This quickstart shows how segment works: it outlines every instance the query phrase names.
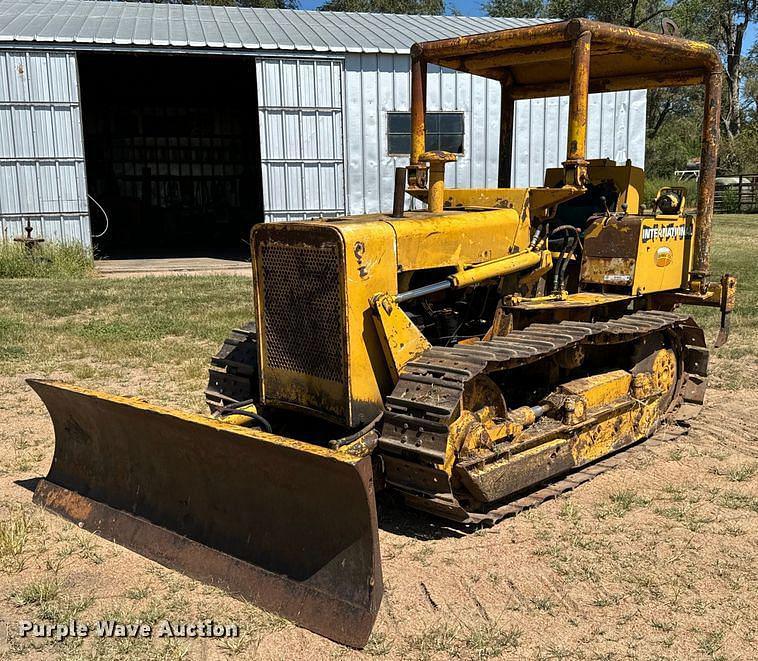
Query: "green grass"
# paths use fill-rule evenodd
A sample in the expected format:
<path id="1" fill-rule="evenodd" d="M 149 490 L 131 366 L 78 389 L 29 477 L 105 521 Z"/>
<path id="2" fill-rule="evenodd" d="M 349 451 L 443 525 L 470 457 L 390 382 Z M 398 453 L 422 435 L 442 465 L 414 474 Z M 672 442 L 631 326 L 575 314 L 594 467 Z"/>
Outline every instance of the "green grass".
<path id="1" fill-rule="evenodd" d="M 621 489 L 608 495 L 608 501 L 601 504 L 596 513 L 597 517 L 601 519 L 612 517 L 621 518 L 634 509 L 645 507 L 650 503 L 649 499 L 642 497 L 630 489 Z"/>
<path id="2" fill-rule="evenodd" d="M 723 348 L 711 353 L 719 360 L 712 370 L 713 384 L 727 389 L 758 388 L 758 371 L 744 368 L 755 363 L 754 357 L 758 351 L 758 252 L 755 247 L 758 233 L 758 215 L 716 215 L 713 222 L 713 242 L 711 268 L 714 280 L 724 273 L 736 274 L 738 280 L 736 308 L 733 313 L 730 340 Z M 686 308 L 704 328 L 709 345 L 718 331 L 719 315 L 718 309 L 702 308 Z"/>
<path id="3" fill-rule="evenodd" d="M 120 369 L 145 369 L 163 366 L 177 375 L 176 381 L 182 384 L 204 372 L 209 354 L 215 351 L 230 329 L 253 318 L 250 279 L 236 276 L 188 277 L 187 276 L 124 279 L 84 278 L 0 278 L 0 372 L 10 375 L 24 373 L 44 375 L 53 371 L 66 372 L 79 381 L 100 382 L 119 374 Z M 744 365 L 758 350 L 758 270 L 755 264 L 754 238 L 758 232 L 758 216 L 717 216 L 714 221 L 713 274 L 729 271 L 738 275 L 737 308 L 733 314 L 733 333 L 729 343 L 715 354 L 721 359 L 714 370 L 720 387 L 757 387 L 758 377 L 755 370 L 745 370 Z M 718 310 L 696 308 L 691 311 L 705 327 L 709 339 L 714 338 L 718 325 Z"/>
<path id="4" fill-rule="evenodd" d="M 32 607 L 40 618 L 53 622 L 67 622 L 86 610 L 95 602 L 91 596 L 74 596 L 67 593 L 57 577 L 47 577 L 26 584 L 10 594 L 11 602 L 19 607 Z"/>
<path id="5" fill-rule="evenodd" d="M 0 246 L 0 278 L 80 278 L 94 274 L 94 264 L 91 252 L 85 249 L 79 244 L 43 244 L 31 250 L 19 243 L 11 242 L 2 242 Z"/>
<path id="6" fill-rule="evenodd" d="M 28 513 L 22 508 L 15 511 L 11 511 L 9 517 L 0 521 L 0 571 L 10 573 L 20 572 L 25 567 L 25 553 L 33 526 Z"/>
<path id="7" fill-rule="evenodd" d="M 518 648 L 523 634 L 521 630 L 515 627 L 502 627 L 496 622 L 486 621 L 482 625 L 470 627 L 464 639 L 467 647 L 475 659 L 500 658 L 505 652 L 513 652 Z"/>
<path id="8" fill-rule="evenodd" d="M 250 320 L 253 316 L 250 280 L 244 277 L 226 276 L 195 277 L 176 276 L 159 278 L 111 279 L 91 278 L 78 280 L 16 279 L 0 279 L 0 374 L 32 373 L 42 375 L 55 371 L 67 372 L 78 380 L 102 381 L 119 375 L 119 369 L 145 369 L 162 366 L 172 370 L 178 383 L 195 378 L 207 368 L 208 356 L 216 351 L 231 329 Z"/>

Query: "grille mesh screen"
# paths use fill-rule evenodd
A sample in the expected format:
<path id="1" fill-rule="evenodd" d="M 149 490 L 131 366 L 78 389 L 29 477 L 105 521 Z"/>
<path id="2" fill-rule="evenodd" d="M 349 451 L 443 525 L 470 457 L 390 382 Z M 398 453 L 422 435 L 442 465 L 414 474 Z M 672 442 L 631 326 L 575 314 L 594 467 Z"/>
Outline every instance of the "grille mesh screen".
<path id="1" fill-rule="evenodd" d="M 336 245 L 311 246 L 305 245 L 289 245 L 271 242 L 261 246 L 261 262 L 263 278 L 264 325 L 267 363 L 269 367 L 297 372 L 337 382 L 342 382 L 344 369 L 343 318 L 339 279 L 339 253 Z"/>

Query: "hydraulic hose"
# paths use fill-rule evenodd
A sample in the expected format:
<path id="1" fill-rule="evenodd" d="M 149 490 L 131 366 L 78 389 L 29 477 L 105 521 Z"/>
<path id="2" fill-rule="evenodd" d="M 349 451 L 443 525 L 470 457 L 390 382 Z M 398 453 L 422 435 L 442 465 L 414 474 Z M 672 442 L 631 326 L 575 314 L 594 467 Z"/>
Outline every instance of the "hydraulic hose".
<path id="1" fill-rule="evenodd" d="M 237 409 L 226 412 L 226 414 L 231 415 L 241 415 L 246 417 L 250 417 L 260 424 L 266 432 L 273 433 L 271 424 L 262 416 L 260 414 L 249 411 L 242 409 Z"/>
<path id="2" fill-rule="evenodd" d="M 255 412 L 245 410 L 242 407 L 256 403 L 252 399 L 238 402 L 234 404 L 226 406 L 219 410 L 218 417 L 223 417 L 229 415 L 240 415 L 248 417 L 254 420 L 268 433 L 273 433 L 272 427 L 269 421 L 261 415 Z"/>
<path id="3" fill-rule="evenodd" d="M 549 233 L 548 238 L 560 232 L 564 232 L 565 236 L 559 259 L 554 268 L 553 286 L 552 290 L 554 293 L 562 290 L 565 280 L 565 272 L 570 258 L 577 246 L 580 242 L 581 238 L 579 230 L 574 225 L 564 224 L 555 228 Z M 573 232 L 576 237 L 570 237 L 569 232 Z"/>
<path id="4" fill-rule="evenodd" d="M 383 416 L 384 412 L 381 412 L 366 425 L 350 435 L 330 441 L 329 445 L 331 449 L 337 449 L 354 441 L 367 433 L 376 426 Z"/>
<path id="5" fill-rule="evenodd" d="M 574 252 L 579 239 L 576 237 L 570 237 L 568 245 L 565 250 L 564 257 L 559 267 L 559 287 L 558 291 L 562 291 L 565 287 L 565 275 L 570 259 Z"/>

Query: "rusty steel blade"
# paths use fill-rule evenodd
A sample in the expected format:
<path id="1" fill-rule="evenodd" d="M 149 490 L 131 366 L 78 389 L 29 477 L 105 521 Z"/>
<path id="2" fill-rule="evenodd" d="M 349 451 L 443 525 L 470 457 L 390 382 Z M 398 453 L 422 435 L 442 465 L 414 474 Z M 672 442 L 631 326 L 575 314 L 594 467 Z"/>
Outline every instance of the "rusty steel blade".
<path id="1" fill-rule="evenodd" d="M 319 634 L 354 647 L 362 647 L 369 637 L 383 595 L 371 458 L 356 459 L 334 451 L 255 430 L 244 429 L 199 416 L 55 382 L 29 380 L 31 386 L 43 400 L 53 420 L 56 440 L 52 468 L 36 489 L 34 501 L 93 532 L 195 578 L 223 588 Z"/>

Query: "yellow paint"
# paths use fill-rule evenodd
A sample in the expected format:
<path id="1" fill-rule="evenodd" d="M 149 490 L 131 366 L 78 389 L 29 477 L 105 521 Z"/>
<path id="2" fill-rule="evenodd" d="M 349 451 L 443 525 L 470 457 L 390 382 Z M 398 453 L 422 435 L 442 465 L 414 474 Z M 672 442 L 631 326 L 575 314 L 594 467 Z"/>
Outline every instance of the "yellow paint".
<path id="1" fill-rule="evenodd" d="M 527 223 L 521 223 L 519 214 L 512 208 L 471 212 L 447 211 L 441 214 L 417 213 L 407 213 L 403 220 L 384 217 L 395 233 L 398 270 L 402 272 L 444 267 L 455 268 L 462 264 L 471 265 L 506 256 L 513 246 L 522 249 L 527 248 L 530 238 L 530 228 Z"/>
<path id="2" fill-rule="evenodd" d="M 308 413 L 351 427 L 366 423 L 382 410 L 384 397 L 391 389 L 400 368 L 429 345 L 404 312 L 386 299 L 380 308 L 372 308 L 371 301 L 379 294 L 396 295 L 401 280 L 407 288 L 412 282 L 401 274 L 431 268 L 447 268 L 457 286 L 464 286 L 545 263 L 545 254 L 524 251 L 530 239 L 530 228 L 512 208 L 474 212 L 410 212 L 401 220 L 381 214 L 332 220 L 258 225 L 253 233 L 257 322 L 260 329 L 266 328 L 263 292 L 266 277 L 259 254 L 262 244 L 275 242 L 285 251 L 289 245 L 296 249 L 299 241 L 309 246 L 332 246 L 337 255 L 338 271 L 332 275 L 337 279 L 340 297 L 332 314 L 342 315 L 343 336 L 339 340 L 342 344 L 344 373 L 338 381 L 270 365 L 265 331 L 260 334 L 259 351 L 262 403 Z M 513 247 L 522 251 L 510 254 Z"/>
<path id="3" fill-rule="evenodd" d="M 631 291 L 635 294 L 640 294 L 679 289 L 687 279 L 686 265 L 689 265 L 692 226 L 687 217 L 658 215 L 654 217 L 645 217 L 641 224 Z M 661 255 L 665 256 L 662 260 Z"/>
<path id="4" fill-rule="evenodd" d="M 394 383 L 386 362 L 382 341 L 377 332 L 369 300 L 378 292 L 397 293 L 397 252 L 391 227 L 384 223 L 355 223 L 345 222 L 336 224 L 347 248 L 346 261 L 348 366 L 350 386 L 350 426 L 354 427 L 369 423 L 383 408 L 384 394 L 388 392 Z M 356 248 L 360 245 L 364 246 L 362 255 Z"/>
<path id="5" fill-rule="evenodd" d="M 531 470 L 539 468 L 539 456 L 548 464 L 558 451 L 565 447 L 571 458 L 572 465 L 580 466 L 606 455 L 617 448 L 649 435 L 660 415 L 660 403 L 673 381 L 672 363 L 676 362 L 672 351 L 666 349 L 658 352 L 652 357 L 650 370 L 634 375 L 620 369 L 579 379 L 562 384 L 546 399 L 558 408 L 548 415 L 564 419 L 564 426 L 555 430 L 559 437 L 549 436 L 550 440 L 520 449 L 519 444 L 522 430 L 528 429 L 533 420 L 533 414 L 519 419 L 519 409 L 509 412 L 504 421 L 485 421 L 470 411 L 465 411 L 452 427 L 444 468 L 450 472 L 459 455 L 469 457 L 510 436 L 513 444 L 512 456 L 472 470 L 477 479 L 484 480 L 488 474 L 494 475 L 505 467 L 510 471 L 519 471 L 521 466 L 529 466 Z M 646 384 L 644 394 L 636 386 Z M 634 397 L 630 392 L 634 383 Z"/>
<path id="6" fill-rule="evenodd" d="M 548 210 L 583 193 L 582 189 L 565 186 L 552 188 L 543 187 L 521 188 L 465 189 L 445 189 L 445 209 L 469 208 L 473 209 L 482 208 L 509 208 L 518 212 L 521 217 L 527 220 L 532 218 L 537 219 L 543 217 Z"/>
<path id="7" fill-rule="evenodd" d="M 469 457 L 479 454 L 487 454 L 497 443 L 517 438 L 524 429 L 535 422 L 536 417 L 530 406 L 525 406 L 506 412 L 502 396 L 498 388 L 496 395 L 493 391 L 482 395 L 501 400 L 493 405 L 484 405 L 477 409 L 469 403 L 463 402 L 467 405 L 456 420 L 451 424 L 447 441 L 444 465 L 438 467 L 451 475 L 455 464 L 461 456 Z M 493 387 L 498 387 L 492 382 Z"/>
<path id="8" fill-rule="evenodd" d="M 570 395 L 581 396 L 588 409 L 611 403 L 628 394 L 632 379 L 632 374 L 623 370 L 615 370 L 608 372 L 589 376 L 571 381 L 560 386 L 558 391 Z"/>
<path id="9" fill-rule="evenodd" d="M 652 366 L 651 373 L 656 388 L 661 392 L 666 393 L 674 384 L 677 372 L 676 356 L 671 349 L 660 349 L 655 355 Z"/>
<path id="10" fill-rule="evenodd" d="M 458 271 L 450 277 L 454 287 L 458 288 L 467 286 L 490 279 L 529 269 L 540 265 L 545 259 L 540 252 L 530 251 L 522 251 L 463 270 Z"/>
<path id="11" fill-rule="evenodd" d="M 153 413 L 175 419 L 212 428 L 221 433 L 231 434 L 242 440 L 247 440 L 288 447 L 295 450 L 332 459 L 351 464 L 356 464 L 360 461 L 360 457 L 352 457 L 331 449 L 269 433 L 259 429 L 249 429 L 200 415 L 148 403 L 136 397 L 127 397 L 110 394 L 52 380 L 42 382 L 55 386 L 60 389 L 78 393 L 93 398 L 128 406 L 140 411 Z"/>
<path id="12" fill-rule="evenodd" d="M 422 153 L 419 157 L 420 161 L 429 163 L 428 176 L 428 191 L 427 202 L 430 213 L 438 213 L 442 211 L 444 205 L 445 185 L 444 181 L 445 165 L 450 162 L 454 162 L 457 158 L 455 154 L 444 151 L 431 151 Z"/>
<path id="13" fill-rule="evenodd" d="M 588 162 L 587 175 L 589 182 L 596 185 L 608 180 L 612 181 L 619 192 L 616 208 L 610 211 L 621 211 L 623 203 L 627 205 L 627 213 L 632 214 L 638 214 L 641 197 L 643 193 L 645 175 L 642 169 L 632 165 L 629 159 L 622 165 L 618 165 L 612 159 L 590 159 Z M 545 175 L 545 186 L 554 187 L 561 185 L 564 179 L 564 168 L 548 168 Z"/>
<path id="14" fill-rule="evenodd" d="M 553 262 L 552 253 L 547 250 L 542 250 L 540 253 L 540 263 L 521 277 L 519 279 L 519 289 L 525 288 L 530 286 L 537 282 L 542 277 L 546 275 L 553 267 Z M 532 301 L 537 300 L 533 298 Z"/>
<path id="15" fill-rule="evenodd" d="M 553 295 L 531 299 L 525 298 L 514 298 L 514 304 L 527 309 L 554 309 L 558 307 L 589 307 L 599 305 L 603 305 L 624 300 L 631 300 L 631 296 L 616 294 L 604 294 L 588 292 L 579 292 L 579 293 L 563 295 Z"/>
<path id="16" fill-rule="evenodd" d="M 229 414 L 231 415 L 226 415 L 216 418 L 226 423 L 243 427 L 256 426 L 255 420 L 249 416 L 237 414 Z M 250 404 L 239 408 L 241 410 L 247 411 L 251 413 L 258 413 L 257 407 L 253 404 Z"/>
<path id="17" fill-rule="evenodd" d="M 672 250 L 668 247 L 661 247 L 656 250 L 654 257 L 654 261 L 656 266 L 661 267 L 665 267 L 671 264 L 673 260 L 673 254 Z"/>
<path id="18" fill-rule="evenodd" d="M 372 306 L 375 312 L 374 317 L 378 333 L 386 358 L 394 379 L 396 380 L 400 371 L 405 364 L 417 357 L 431 345 L 403 311 L 394 301 L 394 297 L 387 294 L 382 294 L 372 298 Z"/>
<path id="19" fill-rule="evenodd" d="M 474 189 L 448 188 L 445 192 L 445 208 L 452 210 L 467 208 L 513 209 L 521 216 L 528 210 L 529 188 L 508 188 Z"/>
<path id="20" fill-rule="evenodd" d="M 613 448 L 614 444 L 633 429 L 629 414 L 622 413 L 621 415 L 602 421 L 585 431 L 577 435 L 571 442 L 571 452 L 576 465 L 581 465 L 595 460 L 609 453 Z"/>
<path id="21" fill-rule="evenodd" d="M 341 300 L 332 314 L 343 316 L 344 337 L 338 339 L 343 345 L 345 372 L 341 381 L 327 380 L 316 376 L 270 366 L 266 358 L 265 332 L 260 334 L 259 357 L 263 403 L 302 411 L 353 427 L 367 423 L 383 409 L 383 396 L 392 387 L 392 379 L 384 357 L 384 352 L 373 321 L 370 299 L 379 292 L 397 293 L 397 263 L 395 236 L 391 225 L 382 220 L 346 219 L 340 222 L 269 223 L 258 225 L 253 233 L 253 246 L 256 251 L 262 241 L 276 241 L 285 248 L 289 245 L 296 246 L 306 235 L 309 242 L 333 246 L 338 254 L 338 273 L 324 274 L 338 279 Z M 265 278 L 259 257 L 256 253 L 256 307 L 259 328 L 265 329 L 265 315 L 262 284 Z"/>

